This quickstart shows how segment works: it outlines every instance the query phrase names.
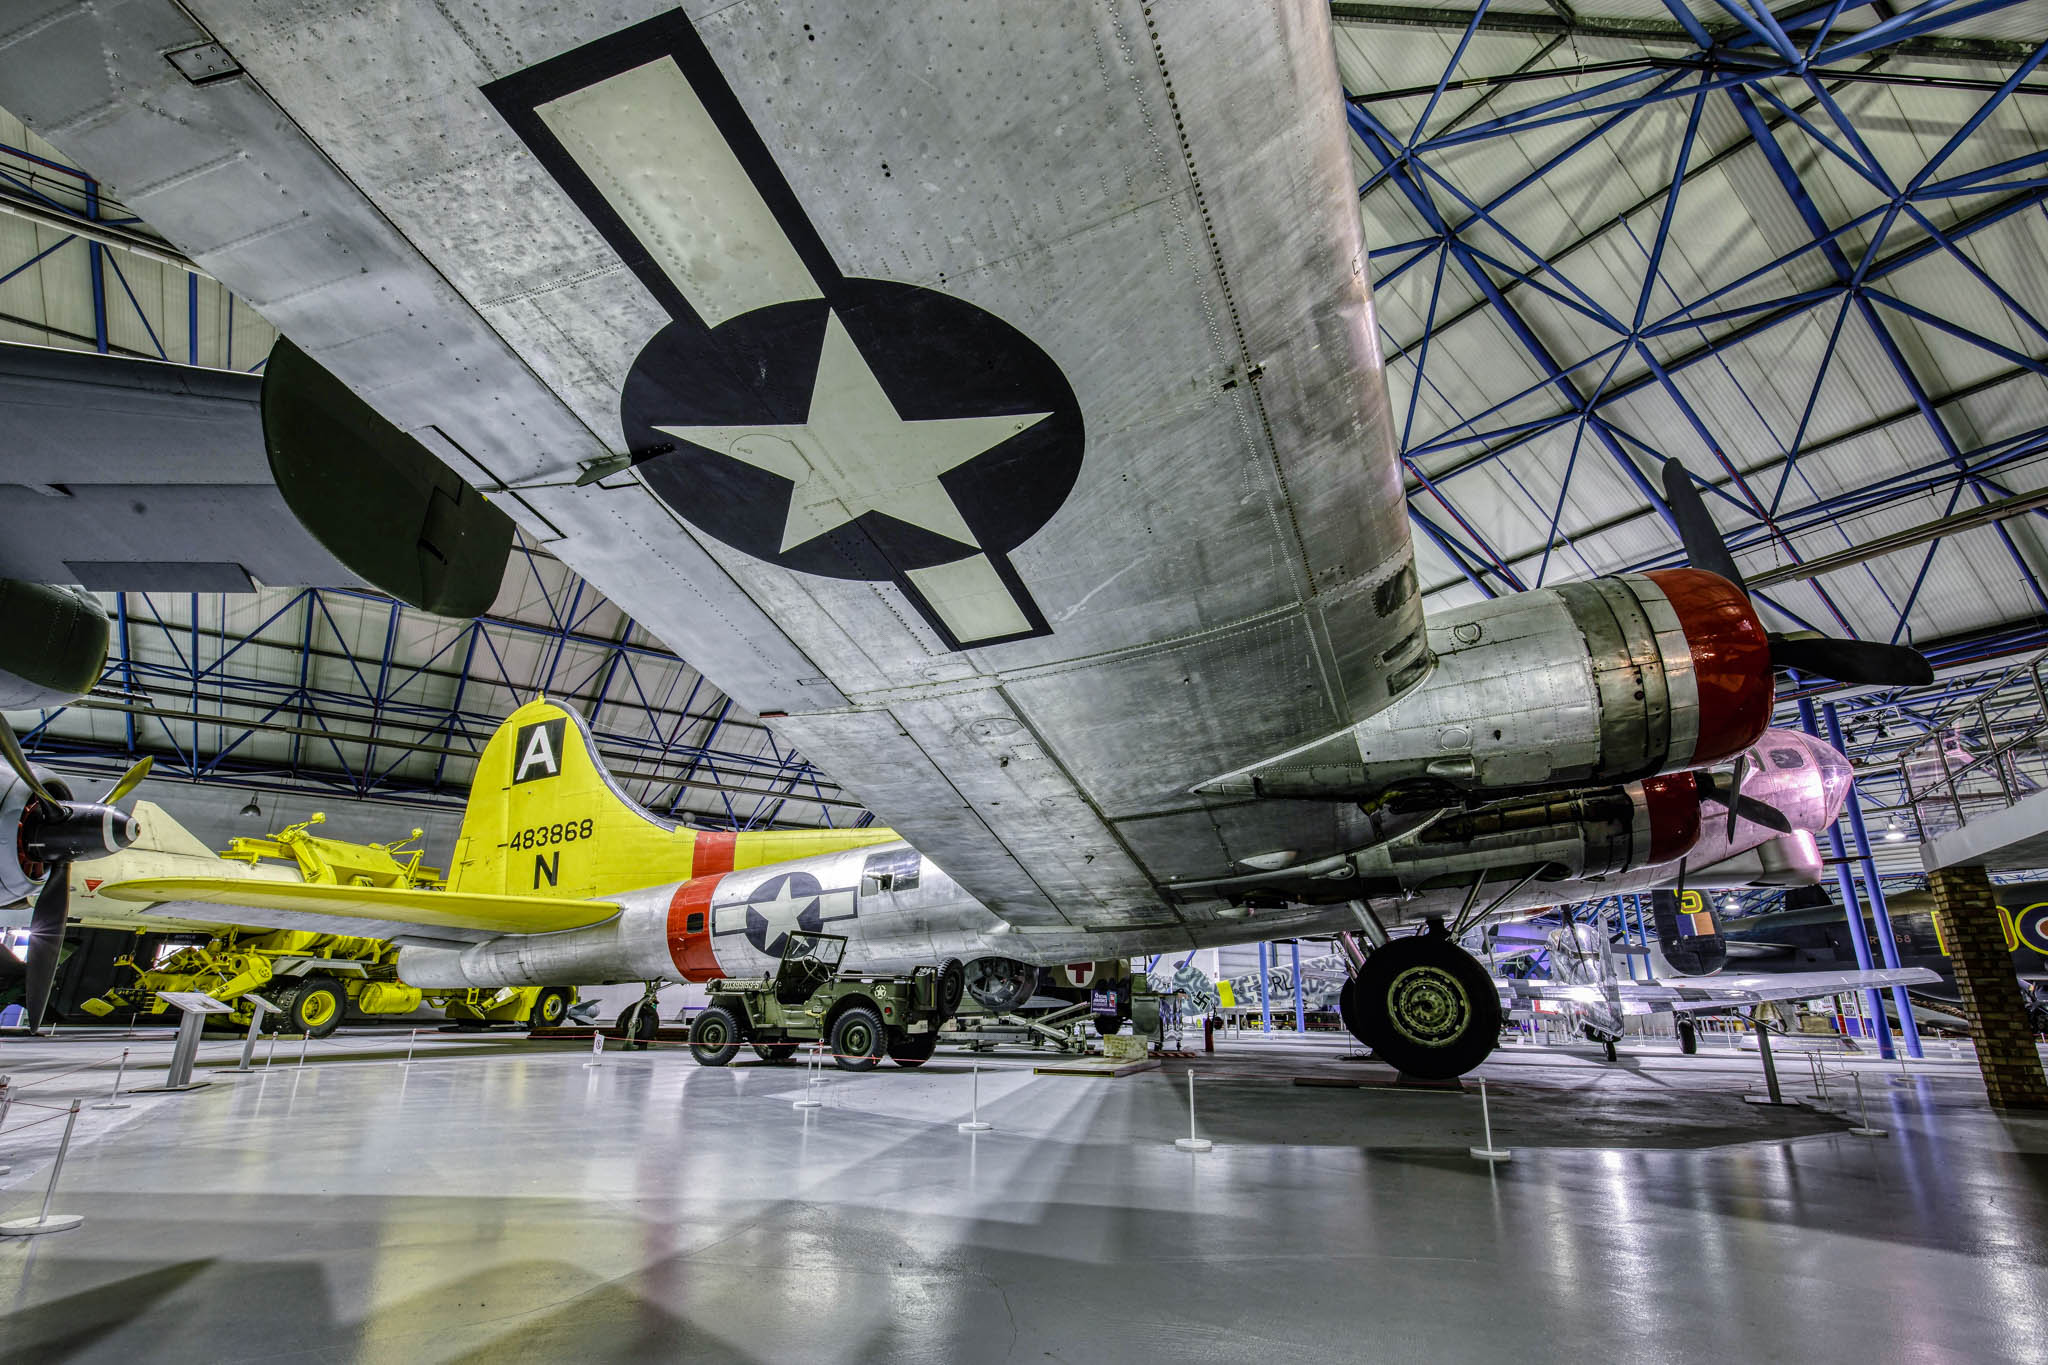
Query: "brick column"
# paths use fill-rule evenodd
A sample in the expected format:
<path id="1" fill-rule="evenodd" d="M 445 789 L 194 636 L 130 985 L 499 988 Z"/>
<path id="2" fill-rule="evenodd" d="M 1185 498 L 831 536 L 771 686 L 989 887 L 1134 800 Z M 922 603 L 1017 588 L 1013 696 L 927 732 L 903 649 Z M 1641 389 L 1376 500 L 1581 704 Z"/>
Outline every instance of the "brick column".
<path id="1" fill-rule="evenodd" d="M 2003 1108 L 2048 1108 L 2048 1086 L 2000 921 L 1993 889 L 1984 868 L 1952 867 L 1930 873 L 1929 882 L 1935 903 L 1934 916 L 1954 966 L 1965 1010 L 1971 1022 L 1981 1069 L 1992 1106 Z"/>

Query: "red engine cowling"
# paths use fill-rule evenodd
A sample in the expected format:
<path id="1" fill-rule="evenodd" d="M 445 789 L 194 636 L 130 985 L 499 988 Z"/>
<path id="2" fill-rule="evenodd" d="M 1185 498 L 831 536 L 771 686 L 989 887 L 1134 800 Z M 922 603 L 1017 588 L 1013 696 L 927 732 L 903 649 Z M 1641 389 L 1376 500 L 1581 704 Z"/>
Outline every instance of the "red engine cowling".
<path id="1" fill-rule="evenodd" d="M 1755 743 L 1769 724 L 1774 698 L 1774 677 L 1767 633 L 1744 592 L 1726 579 L 1701 569 L 1656 570 L 1642 576 L 1659 589 L 1682 629 L 1689 653 L 1697 720 L 1693 751 L 1685 761 L 1700 767 L 1726 759 Z M 1677 692 L 1684 683 L 1666 661 L 1667 685 Z"/>

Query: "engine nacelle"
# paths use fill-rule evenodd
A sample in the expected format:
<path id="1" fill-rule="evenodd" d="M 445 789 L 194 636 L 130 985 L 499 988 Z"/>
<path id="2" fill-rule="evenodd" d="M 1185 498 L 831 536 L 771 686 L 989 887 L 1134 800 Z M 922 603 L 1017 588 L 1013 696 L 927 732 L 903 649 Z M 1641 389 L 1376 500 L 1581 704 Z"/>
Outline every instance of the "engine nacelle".
<path id="1" fill-rule="evenodd" d="M 1395 790 L 1422 803 L 1537 789 L 1617 785 L 1664 772 L 1711 765 L 1755 743 L 1769 723 L 1774 688 L 1768 638 L 1742 590 L 1709 572 L 1678 569 L 1573 583 L 1505 597 L 1429 617 L 1428 639 L 1436 663 L 1429 677 L 1400 701 L 1343 731 L 1199 786 L 1204 795 L 1371 801 Z"/>
<path id="2" fill-rule="evenodd" d="M 6 766 L 0 764 L 0 839 L 4 839 L 4 850 L 0 850 L 0 904 L 7 904 L 29 897 L 36 891 L 46 872 L 44 860 L 29 848 L 37 840 L 35 822 L 23 823 L 34 795 Z M 70 787 L 60 775 L 36 766 L 33 770 L 48 792 L 63 802 L 71 798 Z"/>
<path id="3" fill-rule="evenodd" d="M 1471 809 L 1449 810 L 1410 833 L 1356 851 L 1268 872 L 1198 885 L 1250 905 L 1327 904 L 1357 899 L 1407 896 L 1444 889 L 1469 887 L 1482 873 L 1488 886 L 1503 890 L 1526 878 L 1549 882 L 1603 876 L 1678 860 L 1693 848 L 1703 833 L 1700 806 L 1691 773 L 1676 773 L 1622 786 L 1556 794 L 1528 793 Z"/>
<path id="4" fill-rule="evenodd" d="M 111 623 L 95 598 L 75 589 L 0 578 L 0 710 L 26 710 L 66 704 L 88 691 L 99 679 L 108 651 Z"/>
<path id="5" fill-rule="evenodd" d="M 1825 866 L 1814 834 L 1807 829 L 1795 829 L 1791 834 L 1774 837 L 1750 849 L 1688 871 L 1689 883 L 1705 888 L 1755 889 L 1809 886 L 1821 884 Z"/>

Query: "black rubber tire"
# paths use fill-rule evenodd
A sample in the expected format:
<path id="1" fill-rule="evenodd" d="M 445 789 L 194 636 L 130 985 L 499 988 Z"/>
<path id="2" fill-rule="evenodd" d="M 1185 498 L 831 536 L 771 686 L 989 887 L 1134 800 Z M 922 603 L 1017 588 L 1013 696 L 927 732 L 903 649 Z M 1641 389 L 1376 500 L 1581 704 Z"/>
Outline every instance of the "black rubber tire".
<path id="1" fill-rule="evenodd" d="M 326 1038 L 338 1028 L 346 1012 L 347 994 L 340 982 L 328 977 L 308 977 L 289 991 L 281 1018 L 281 1031 L 292 1034 L 305 1033 L 314 1038 Z"/>
<path id="2" fill-rule="evenodd" d="M 1353 1006 L 1365 1019 L 1375 1054 L 1404 1074 L 1424 1079 L 1452 1079 L 1474 1069 L 1494 1050 L 1499 1040 L 1501 1018 L 1497 988 L 1482 966 L 1447 936 L 1428 933 L 1393 939 L 1370 956 L 1355 982 Z"/>
<path id="3" fill-rule="evenodd" d="M 906 1068 L 914 1068 L 922 1065 L 934 1055 L 938 1040 L 936 1031 L 917 1034 L 902 1034 L 891 1038 L 887 1047 L 887 1054 L 893 1063 Z"/>
<path id="4" fill-rule="evenodd" d="M 851 1071 L 866 1071 L 876 1068 L 885 1054 L 888 1040 L 880 1015 L 870 1006 L 856 1005 L 843 1010 L 832 1025 L 830 1045 L 836 1065 L 841 1069 Z"/>
<path id="5" fill-rule="evenodd" d="M 572 992 L 565 988 L 546 988 L 537 996 L 530 1010 L 527 1022 L 529 1029 L 551 1028 L 560 1026 L 566 1018 Z"/>
<path id="6" fill-rule="evenodd" d="M 692 1022 L 689 1047 L 695 1060 L 702 1066 L 725 1066 L 737 1054 L 741 1042 L 742 1026 L 733 1011 L 723 1005 L 710 1005 Z"/>
<path id="7" fill-rule="evenodd" d="M 1118 1015 L 1111 1013 L 1098 1013 L 1093 1015 L 1093 1021 L 1099 1035 L 1106 1037 L 1114 1035 L 1120 1030 L 1123 1021 Z"/>
<path id="8" fill-rule="evenodd" d="M 1679 1020 L 1676 1029 L 1682 1055 L 1696 1055 L 1698 1048 L 1697 1026 L 1690 1020 Z"/>
<path id="9" fill-rule="evenodd" d="M 621 1014 L 616 1026 L 617 1032 L 629 1050 L 645 1050 L 651 1045 L 659 1031 L 660 1024 L 657 1006 L 643 1000 L 633 1002 Z"/>
<path id="10" fill-rule="evenodd" d="M 1618 1061 L 1617 1046 L 1613 1040 L 1603 1040 L 1605 1059 L 1609 1064 Z"/>
<path id="11" fill-rule="evenodd" d="M 963 999 L 965 987 L 965 967 L 959 958 L 947 958 L 939 965 L 936 993 L 936 1011 L 937 1021 L 942 1022 L 955 1016 Z"/>
<path id="12" fill-rule="evenodd" d="M 778 1043 L 772 1044 L 756 1043 L 752 1049 L 759 1060 L 769 1064 L 785 1064 L 791 1061 L 798 1049 L 797 1043 Z"/>
<path id="13" fill-rule="evenodd" d="M 1369 1032 L 1371 1022 L 1358 1007 L 1356 993 L 1357 978 L 1354 976 L 1346 980 L 1339 993 L 1339 1016 L 1344 1026 L 1354 1039 L 1369 1049 L 1376 1047 L 1376 1040 Z"/>

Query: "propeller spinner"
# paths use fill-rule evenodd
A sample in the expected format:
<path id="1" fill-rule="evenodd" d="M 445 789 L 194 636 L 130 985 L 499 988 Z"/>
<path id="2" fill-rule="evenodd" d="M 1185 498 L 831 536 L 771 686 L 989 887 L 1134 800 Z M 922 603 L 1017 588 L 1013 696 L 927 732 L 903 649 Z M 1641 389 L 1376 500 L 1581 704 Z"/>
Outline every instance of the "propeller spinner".
<path id="1" fill-rule="evenodd" d="M 135 817 L 115 807 L 145 778 L 152 761 L 146 757 L 136 762 L 98 802 L 71 801 L 53 793 L 31 768 L 6 720 L 0 717 L 0 756 L 31 794 L 19 817 L 18 852 L 31 874 L 39 866 L 45 878 L 33 906 L 25 978 L 25 1006 L 29 1031 L 39 1031 L 55 974 L 69 908 L 69 876 L 72 863 L 104 857 L 130 846 L 141 834 Z"/>
<path id="2" fill-rule="evenodd" d="M 1933 682 L 1933 667 L 1923 655 L 1908 646 L 1826 637 L 1814 632 L 1774 633 L 1769 634 L 1772 665 L 1852 684 L 1886 686 L 1919 686 Z M 1663 466 L 1663 485 L 1689 564 L 1722 577 L 1749 595 L 1749 590 L 1722 535 L 1708 511 L 1694 478 L 1678 459 L 1668 459 Z M 1740 768 L 1734 786 L 1740 787 Z"/>

